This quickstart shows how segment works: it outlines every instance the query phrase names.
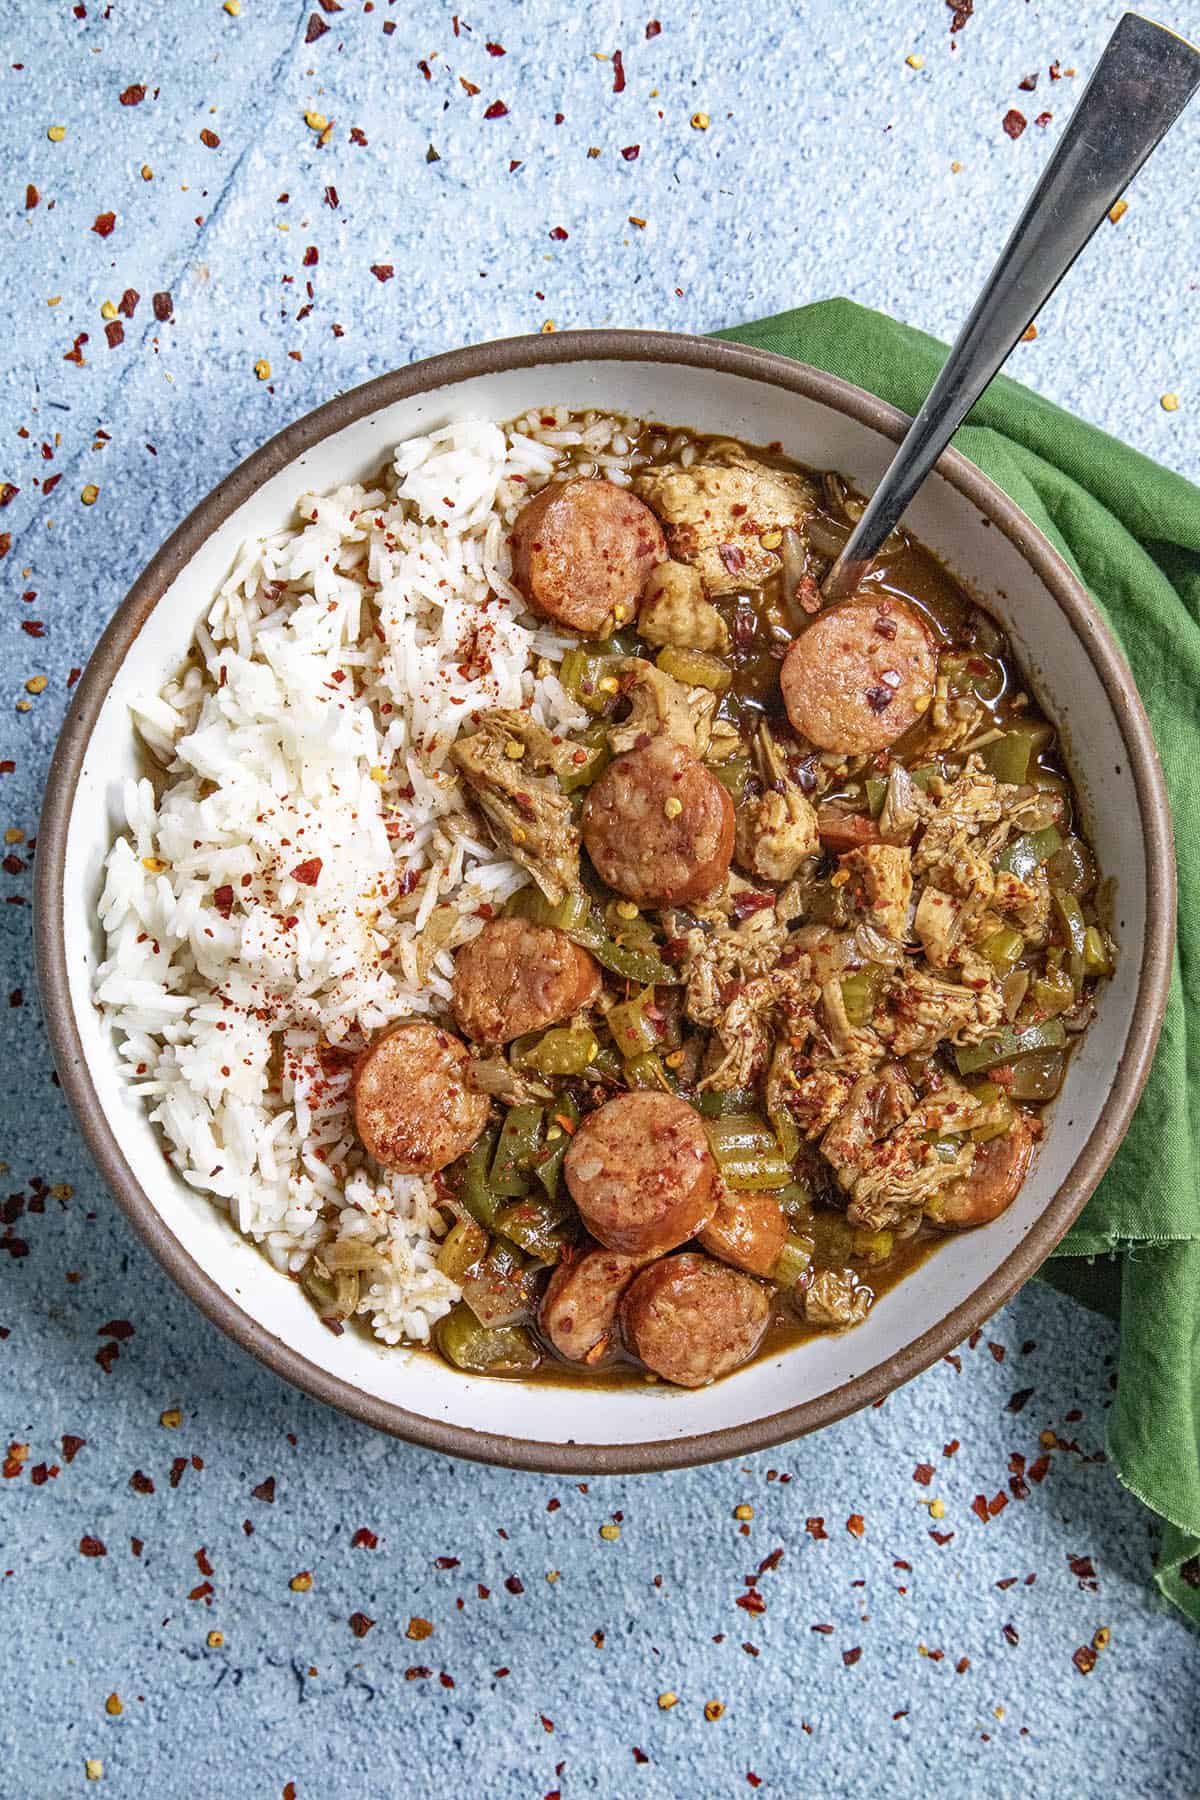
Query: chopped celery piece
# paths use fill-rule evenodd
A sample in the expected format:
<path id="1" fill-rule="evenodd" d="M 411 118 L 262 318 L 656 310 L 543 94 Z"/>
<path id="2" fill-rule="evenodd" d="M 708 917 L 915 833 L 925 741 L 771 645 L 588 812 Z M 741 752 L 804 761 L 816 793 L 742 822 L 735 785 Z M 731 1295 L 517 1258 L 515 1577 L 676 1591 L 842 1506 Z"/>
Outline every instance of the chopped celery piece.
<path id="1" fill-rule="evenodd" d="M 519 1375 L 531 1373 L 538 1365 L 541 1356 L 529 1334 L 519 1327 L 488 1328 L 482 1325 L 466 1305 L 458 1305 L 436 1326 L 436 1341 L 441 1352 L 456 1366 L 468 1372 L 495 1375 Z"/>
<path id="2" fill-rule="evenodd" d="M 994 1068 L 1031 1051 L 1062 1048 L 1066 1041 L 1066 1031 L 1059 1019 L 1051 1019 L 1019 1031 L 1007 1026 L 977 1045 L 959 1047 L 954 1053 L 959 1074 L 965 1075 Z"/>
<path id="3" fill-rule="evenodd" d="M 918 766 L 909 771 L 911 778 L 915 784 L 924 791 L 928 789 L 931 783 L 941 772 L 937 765 L 932 763 Z"/>
<path id="4" fill-rule="evenodd" d="M 1080 896 L 1089 892 L 1096 883 L 1096 868 L 1091 853 L 1078 837 L 1068 836 L 1048 861 L 1047 874 L 1052 884 Z"/>
<path id="5" fill-rule="evenodd" d="M 461 1283 L 467 1274 L 486 1254 L 488 1246 L 488 1233 L 472 1219 L 457 1221 L 441 1243 L 436 1260 L 439 1271 L 456 1283 Z"/>
<path id="6" fill-rule="evenodd" d="M 571 794 L 592 784 L 612 760 L 612 753 L 607 741 L 591 741 L 590 732 L 598 728 L 592 727 L 581 742 L 577 744 L 559 774 L 559 783 L 564 793 Z"/>
<path id="7" fill-rule="evenodd" d="M 618 1051 L 625 1059 L 633 1059 L 652 1051 L 661 1043 L 662 1035 L 656 1020 L 648 1016 L 647 1008 L 653 1003 L 654 988 L 647 988 L 632 999 L 612 1007 L 606 1015 L 606 1022 Z"/>
<path id="8" fill-rule="evenodd" d="M 704 1118 L 713 1119 L 732 1114 L 742 1114 L 750 1112 L 756 1103 L 757 1096 L 754 1088 L 722 1090 L 706 1090 L 699 1096 L 698 1109 Z"/>
<path id="9" fill-rule="evenodd" d="M 812 1261 L 812 1248 L 807 1240 L 789 1233 L 770 1272 L 770 1278 L 781 1286 L 792 1288 L 798 1279 L 808 1271 Z"/>
<path id="10" fill-rule="evenodd" d="M 574 647 L 566 652 L 559 667 L 559 680 L 568 694 L 592 714 L 601 714 L 617 695 L 619 687 L 616 660 L 606 647 L 601 653 L 582 647 Z"/>
<path id="11" fill-rule="evenodd" d="M 854 1230 L 843 1214 L 827 1211 L 813 1213 L 807 1229 L 814 1241 L 813 1262 L 818 1268 L 840 1268 L 845 1266 L 853 1254 Z"/>
<path id="12" fill-rule="evenodd" d="M 1030 990 L 1030 998 L 1037 1015 L 1042 1018 L 1052 1017 L 1068 1009 L 1074 1004 L 1075 996 L 1074 986 L 1067 972 L 1060 968 L 1048 968 L 1045 974 L 1035 979 Z"/>
<path id="13" fill-rule="evenodd" d="M 886 797 L 888 784 L 886 780 L 873 777 L 868 777 L 865 782 L 865 788 L 868 810 L 873 818 L 878 818 L 882 810 Z"/>
<path id="14" fill-rule="evenodd" d="M 1049 826 L 1040 830 L 1024 834 L 1013 841 L 997 858 L 996 867 L 1024 880 L 1061 849 L 1063 840 L 1055 827 Z"/>
<path id="15" fill-rule="evenodd" d="M 1097 927 L 1090 926 L 1085 930 L 1083 955 L 1084 973 L 1088 976 L 1110 976 L 1113 971 L 1113 962 L 1107 941 L 1104 935 Z"/>
<path id="16" fill-rule="evenodd" d="M 881 964 L 868 963 L 859 969 L 843 977 L 840 984 L 848 1021 L 852 1027 L 865 1026 L 871 1018 L 887 978 L 887 972 Z"/>
<path id="17" fill-rule="evenodd" d="M 664 673 L 689 687 L 701 686 L 717 693 L 724 693 L 732 684 L 732 670 L 722 659 L 706 651 L 667 644 L 656 657 L 657 667 Z"/>
<path id="18" fill-rule="evenodd" d="M 812 1210 L 812 1190 L 808 1183 L 793 1179 L 775 1193 L 775 1198 L 780 1207 L 793 1221 L 800 1219 L 807 1222 Z"/>
<path id="19" fill-rule="evenodd" d="M 726 758 L 722 763 L 710 765 L 710 772 L 726 787 L 735 803 L 740 806 L 744 799 L 751 772 L 750 757 L 739 753 Z"/>
<path id="20" fill-rule="evenodd" d="M 504 910 L 506 915 L 526 919 L 535 924 L 552 926 L 572 935 L 586 928 L 591 920 L 592 904 L 588 895 L 583 892 L 568 894 L 558 903 L 550 902 L 535 884 L 531 883 L 516 892 L 506 904 Z"/>
<path id="21" fill-rule="evenodd" d="M 980 946 L 981 954 L 1001 973 L 1007 973 L 1020 959 L 1024 950 L 1024 940 L 1019 932 L 1009 927 L 1001 927 L 986 938 Z"/>
<path id="22" fill-rule="evenodd" d="M 545 1077 L 579 1075 L 588 1067 L 597 1053 L 598 1045 L 595 1035 L 587 1027 L 556 1027 L 517 1041 L 512 1050 L 511 1059 L 515 1067 L 523 1071 L 531 1069 Z"/>
<path id="23" fill-rule="evenodd" d="M 863 1228 L 853 1228 L 853 1255 L 855 1259 L 875 1265 L 885 1262 L 892 1255 L 894 1248 L 894 1234 L 890 1229 L 870 1230 Z"/>
<path id="24" fill-rule="evenodd" d="M 1085 971 L 1086 926 L 1079 900 L 1074 894 L 1060 888 L 1053 888 L 1051 894 L 1052 904 L 1057 921 L 1064 937 L 1067 953 L 1067 967 L 1076 992 L 1081 989 Z"/>
<path id="25" fill-rule="evenodd" d="M 624 1064 L 625 1080 L 631 1089 L 673 1092 L 674 1088 L 661 1060 L 657 1054 L 648 1052 L 626 1060 Z"/>
<path id="26" fill-rule="evenodd" d="M 774 1133 L 761 1118 L 750 1114 L 733 1114 L 705 1121 L 705 1128 L 713 1155 L 727 1184 L 736 1191 L 758 1191 L 782 1188 L 791 1180 L 791 1169 Z"/>

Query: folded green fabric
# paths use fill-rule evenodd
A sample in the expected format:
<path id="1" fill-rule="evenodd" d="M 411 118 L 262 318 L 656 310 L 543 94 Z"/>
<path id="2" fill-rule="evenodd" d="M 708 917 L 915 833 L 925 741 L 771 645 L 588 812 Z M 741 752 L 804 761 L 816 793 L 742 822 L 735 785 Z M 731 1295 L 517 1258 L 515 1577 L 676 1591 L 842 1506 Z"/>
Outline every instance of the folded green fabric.
<path id="1" fill-rule="evenodd" d="M 1163 1592 L 1200 1623 L 1200 489 L 1005 377 L 997 378 L 954 439 L 955 446 L 1008 493 L 1079 573 L 1125 651 L 1154 728 L 1174 813 L 1179 887 L 1178 940 L 1167 1012 L 1154 1065 L 1134 1122 L 1100 1186 L 1042 1274 L 1077 1299 L 1120 1320 L 1119 1383 L 1109 1425 L 1109 1451 L 1121 1480 L 1167 1522 L 1157 1578 Z M 790 356 L 847 379 L 912 414 L 918 410 L 946 356 L 946 347 L 923 334 L 845 300 L 829 300 L 718 334 Z"/>

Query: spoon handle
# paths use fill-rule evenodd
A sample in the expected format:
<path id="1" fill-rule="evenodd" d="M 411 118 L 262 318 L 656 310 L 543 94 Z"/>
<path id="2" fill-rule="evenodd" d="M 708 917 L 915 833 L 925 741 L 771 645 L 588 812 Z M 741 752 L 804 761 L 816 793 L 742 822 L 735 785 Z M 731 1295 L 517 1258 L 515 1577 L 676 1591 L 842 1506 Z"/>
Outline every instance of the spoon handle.
<path id="1" fill-rule="evenodd" d="M 1058 145 L 1017 222 L 938 377 L 858 523 L 823 584 L 824 599 L 833 601 L 854 591 L 944 448 L 1045 301 L 1049 298 L 1119 196 L 1200 86 L 1200 52 L 1175 33 L 1129 12 L 1122 17 L 1077 104 Z"/>

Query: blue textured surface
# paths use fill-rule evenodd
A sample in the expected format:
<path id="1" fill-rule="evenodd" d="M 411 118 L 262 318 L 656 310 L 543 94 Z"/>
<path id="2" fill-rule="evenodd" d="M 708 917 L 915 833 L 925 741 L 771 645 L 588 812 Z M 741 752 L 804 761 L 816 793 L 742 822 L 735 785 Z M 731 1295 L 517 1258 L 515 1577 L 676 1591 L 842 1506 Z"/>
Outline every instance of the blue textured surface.
<path id="1" fill-rule="evenodd" d="M 0 1489 L 0 1604 L 9 1673 L 0 1690 L 0 1795 L 392 1796 L 450 1788 L 498 1795 L 744 1793 L 872 1794 L 1191 1794 L 1200 1790 L 1195 1721 L 1200 1642 L 1147 1587 L 1152 1525 L 1095 1454 L 1102 1444 L 1115 1340 L 1109 1328 L 1036 1285 L 1013 1300 L 978 1343 L 875 1410 L 788 1449 L 706 1471 L 586 1485 L 453 1464 L 373 1435 L 287 1389 L 215 1334 L 156 1271 L 92 1170 L 52 1078 L 32 988 L 27 904 L 3 906 L 5 1222 L 0 1229 L 0 1432 L 14 1445 Z M 703 330 L 841 291 L 947 336 L 1061 125 L 1077 83 L 1048 67 L 1087 69 L 1122 7 L 983 0 L 954 40 L 942 0 L 774 7 L 650 0 L 642 13 L 537 2 L 493 8 L 456 35 L 449 6 L 244 0 L 235 18 L 217 0 L 3 1 L 2 302 L 9 353 L 0 398 L 0 478 L 21 490 L 1 512 L 0 620 L 7 715 L 0 738 L 5 900 L 28 901 L 28 845 L 69 678 L 149 552 L 224 470 L 289 419 L 372 372 L 464 342 L 541 327 L 614 323 Z M 1200 120 L 1193 116 L 1168 142 L 1013 361 L 1014 374 L 1185 473 L 1200 473 L 1194 193 Z M 1046 1474 L 984 1525 L 970 1502 L 1008 1492 L 1012 1454 L 1033 1463 L 1054 1433 Z M 111 350 L 99 308 L 129 287 L 142 299 Z M 759 1579 L 764 1614 L 738 1608 L 747 1575 L 780 1546 L 784 1556 Z M 1101 1626 L 1113 1637 L 1086 1678 L 1071 1660 Z M 1198 0 L 1174 0 L 1173 24 L 1200 38 Z M 1030 120 L 1016 142 L 1000 126 L 1010 106 Z M 336 121 L 322 149 L 305 109 Z M 154 319 L 153 293 L 171 294 L 170 320 Z M 61 1435 L 87 1439 L 68 1463 Z M 305 45 L 310 15 L 330 29 Z"/>

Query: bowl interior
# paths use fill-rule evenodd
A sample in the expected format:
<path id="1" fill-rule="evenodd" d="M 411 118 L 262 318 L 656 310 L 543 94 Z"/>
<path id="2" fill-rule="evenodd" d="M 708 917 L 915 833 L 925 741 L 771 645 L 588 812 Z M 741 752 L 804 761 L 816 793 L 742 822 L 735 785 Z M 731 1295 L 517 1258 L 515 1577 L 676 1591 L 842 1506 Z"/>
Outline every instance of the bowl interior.
<path id="1" fill-rule="evenodd" d="M 377 1423 L 449 1449 L 540 1466 L 659 1466 L 768 1443 L 866 1401 L 931 1360 L 1001 1301 L 1027 1268 L 1008 1263 L 1025 1240 L 1043 1256 L 1070 1220 L 1042 1218 L 1100 1120 L 1134 1020 L 1147 927 L 1148 851 L 1122 715 L 1087 652 L 1087 621 L 1070 620 L 1017 541 L 947 477 L 931 477 L 910 510 L 910 526 L 987 604 L 1011 635 L 1018 657 L 1064 740 L 1102 869 L 1119 878 L 1115 925 L 1122 952 L 1115 977 L 1102 993 L 1097 1020 L 1077 1053 L 1034 1169 L 1013 1208 L 991 1226 L 952 1240 L 875 1306 L 865 1325 L 847 1334 L 816 1338 L 698 1393 L 655 1387 L 601 1390 L 524 1386 L 463 1376 L 430 1357 L 386 1348 L 351 1330 L 336 1339 L 323 1327 L 296 1285 L 277 1273 L 213 1206 L 173 1175 L 141 1104 L 119 1081 L 110 1031 L 91 1001 L 91 983 L 103 947 L 95 914 L 103 860 L 119 824 L 121 783 L 138 768 L 127 704 L 134 694 L 157 689 L 178 664 L 197 620 L 244 539 L 284 527 L 297 493 L 367 476 L 395 441 L 458 417 L 508 417 L 545 402 L 633 413 L 782 446 L 803 462 L 837 469 L 868 489 L 878 480 L 893 450 L 876 403 L 820 400 L 765 379 L 682 361 L 580 359 L 477 373 L 371 410 L 302 451 L 239 503 L 184 562 L 105 681 L 107 693 L 87 746 L 67 828 L 62 910 L 71 1006 L 88 1075 L 120 1151 L 100 1158 L 119 1187 L 121 1158 L 155 1214 L 139 1221 L 160 1255 L 222 1325 L 277 1365 L 285 1345 L 294 1358 L 283 1372 Z M 1093 1140 L 1094 1182 L 1107 1147 Z"/>

